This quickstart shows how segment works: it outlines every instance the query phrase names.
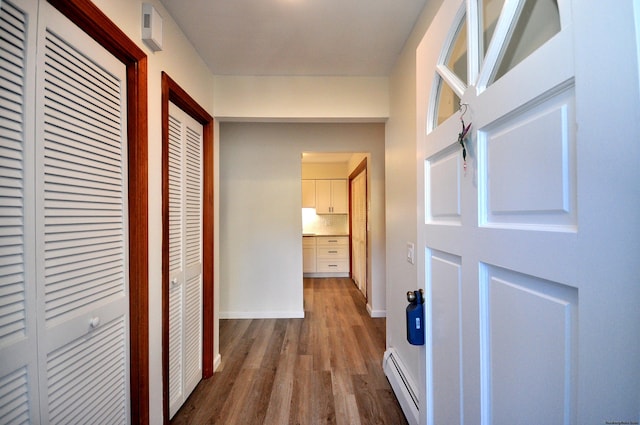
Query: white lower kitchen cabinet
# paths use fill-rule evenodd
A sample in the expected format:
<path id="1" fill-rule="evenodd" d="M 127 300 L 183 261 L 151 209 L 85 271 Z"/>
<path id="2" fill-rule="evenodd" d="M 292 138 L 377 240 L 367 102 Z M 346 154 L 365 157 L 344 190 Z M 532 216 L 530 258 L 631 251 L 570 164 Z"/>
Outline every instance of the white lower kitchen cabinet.
<path id="1" fill-rule="evenodd" d="M 312 273 L 316 272 L 316 238 L 312 236 L 304 236 L 303 239 L 303 273 Z"/>
<path id="2" fill-rule="evenodd" d="M 349 260 L 349 240 L 348 236 L 316 236 L 316 237 L 303 237 L 303 255 L 304 263 L 303 267 L 304 275 L 308 277 L 348 277 L 350 269 Z M 313 249 L 315 253 L 315 258 L 311 258 L 311 250 Z M 310 244 L 314 244 L 312 249 Z"/>

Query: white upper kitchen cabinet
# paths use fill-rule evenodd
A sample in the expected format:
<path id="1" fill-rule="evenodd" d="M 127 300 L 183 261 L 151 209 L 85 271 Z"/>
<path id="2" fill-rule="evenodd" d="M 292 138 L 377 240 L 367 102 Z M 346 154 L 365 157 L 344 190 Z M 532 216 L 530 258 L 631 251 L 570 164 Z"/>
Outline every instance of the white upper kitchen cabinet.
<path id="1" fill-rule="evenodd" d="M 311 179 L 303 179 L 302 182 L 302 208 L 316 208 L 316 181 Z"/>
<path id="2" fill-rule="evenodd" d="M 334 179 L 330 180 L 316 180 L 316 214 L 348 214 L 348 195 L 347 180 L 343 179 Z"/>

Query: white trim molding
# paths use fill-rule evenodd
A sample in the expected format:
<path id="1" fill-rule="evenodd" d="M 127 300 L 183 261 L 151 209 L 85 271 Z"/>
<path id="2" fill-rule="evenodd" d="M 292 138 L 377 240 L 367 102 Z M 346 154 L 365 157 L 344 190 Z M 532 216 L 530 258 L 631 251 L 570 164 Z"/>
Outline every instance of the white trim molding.
<path id="1" fill-rule="evenodd" d="M 299 311 L 235 311 L 219 312 L 219 319 L 288 319 L 305 318 L 304 309 Z"/>
<path id="2" fill-rule="evenodd" d="M 373 318 L 386 318 L 386 310 L 373 310 L 370 304 L 367 303 L 366 305 L 367 313 L 368 311 L 370 317 Z"/>
<path id="3" fill-rule="evenodd" d="M 383 361 L 383 369 L 389 381 L 409 424 L 414 425 L 418 425 L 419 421 L 419 398 L 418 388 L 400 358 L 395 348 L 391 347 L 385 351 Z"/>
<path id="4" fill-rule="evenodd" d="M 218 371 L 218 369 L 221 365 L 221 356 L 219 353 L 215 356 L 214 361 L 213 368 L 214 372 Z"/>

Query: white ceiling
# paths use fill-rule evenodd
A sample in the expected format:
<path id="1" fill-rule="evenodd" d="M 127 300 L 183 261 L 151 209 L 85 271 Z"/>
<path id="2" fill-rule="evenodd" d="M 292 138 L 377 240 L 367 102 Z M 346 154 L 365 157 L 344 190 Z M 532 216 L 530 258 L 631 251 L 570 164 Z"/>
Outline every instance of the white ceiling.
<path id="1" fill-rule="evenodd" d="M 384 76 L 388 75 L 426 1 L 424 0 L 161 0 L 214 74 L 221 75 L 309 75 Z"/>

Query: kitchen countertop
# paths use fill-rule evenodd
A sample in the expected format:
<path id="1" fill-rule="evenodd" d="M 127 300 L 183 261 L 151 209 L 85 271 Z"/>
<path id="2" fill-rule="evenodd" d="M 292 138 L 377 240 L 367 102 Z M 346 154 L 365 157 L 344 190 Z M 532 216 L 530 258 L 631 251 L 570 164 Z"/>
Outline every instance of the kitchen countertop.
<path id="1" fill-rule="evenodd" d="M 350 236 L 347 234 L 319 234 L 303 233 L 303 237 L 345 237 Z"/>

